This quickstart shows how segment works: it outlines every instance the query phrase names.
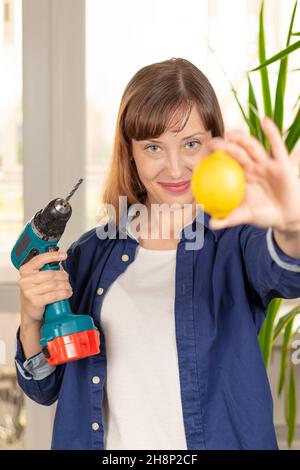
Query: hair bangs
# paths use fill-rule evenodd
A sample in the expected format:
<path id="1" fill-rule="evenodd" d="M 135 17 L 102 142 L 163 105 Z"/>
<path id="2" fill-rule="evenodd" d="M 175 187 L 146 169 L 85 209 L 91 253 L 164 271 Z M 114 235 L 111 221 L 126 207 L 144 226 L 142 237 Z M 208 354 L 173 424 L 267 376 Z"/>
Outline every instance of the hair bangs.
<path id="1" fill-rule="evenodd" d="M 189 118 L 192 109 L 193 103 L 192 101 L 185 98 L 179 101 L 169 100 L 165 97 L 159 100 L 155 95 L 155 102 L 149 101 L 135 109 L 131 105 L 131 112 L 126 116 L 124 126 L 125 135 L 127 136 L 128 140 L 133 139 L 138 140 L 145 140 L 158 137 L 168 130 L 175 132 L 180 132 L 185 126 Z M 130 113 L 132 118 L 130 120 Z"/>

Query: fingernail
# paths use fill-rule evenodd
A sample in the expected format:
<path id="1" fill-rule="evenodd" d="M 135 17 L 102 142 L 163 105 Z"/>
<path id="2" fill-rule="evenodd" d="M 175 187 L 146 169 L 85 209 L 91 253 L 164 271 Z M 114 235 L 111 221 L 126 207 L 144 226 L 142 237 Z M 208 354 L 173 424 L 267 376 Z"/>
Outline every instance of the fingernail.
<path id="1" fill-rule="evenodd" d="M 65 253 L 60 253 L 59 256 L 60 259 L 63 259 L 67 257 L 67 254 Z"/>

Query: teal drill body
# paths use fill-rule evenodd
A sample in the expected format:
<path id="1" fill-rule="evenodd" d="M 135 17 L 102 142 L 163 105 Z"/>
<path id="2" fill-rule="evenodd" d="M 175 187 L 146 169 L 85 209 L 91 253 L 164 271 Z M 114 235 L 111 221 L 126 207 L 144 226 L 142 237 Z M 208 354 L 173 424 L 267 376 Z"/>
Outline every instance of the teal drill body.
<path id="1" fill-rule="evenodd" d="M 51 365 L 82 358 L 99 352 L 99 333 L 95 326 L 92 318 L 88 315 L 73 314 L 71 310 L 69 300 L 65 299 L 46 305 L 44 315 L 44 322 L 41 331 L 40 344 L 45 355 Z M 45 209 L 38 212 L 26 225 L 15 244 L 11 253 L 11 260 L 14 266 L 18 269 L 24 264 L 37 255 L 59 249 L 57 244 L 62 235 L 67 221 L 70 217 L 72 209 L 67 199 L 56 199 L 50 202 Z M 61 270 L 58 261 L 43 266 L 41 270 Z"/>

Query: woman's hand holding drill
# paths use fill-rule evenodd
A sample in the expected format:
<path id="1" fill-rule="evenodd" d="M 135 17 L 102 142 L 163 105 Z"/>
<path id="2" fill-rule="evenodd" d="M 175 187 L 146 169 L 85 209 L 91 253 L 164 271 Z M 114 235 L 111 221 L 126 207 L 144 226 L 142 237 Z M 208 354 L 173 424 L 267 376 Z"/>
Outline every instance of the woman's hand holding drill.
<path id="1" fill-rule="evenodd" d="M 46 305 L 58 301 L 71 297 L 73 292 L 69 280 L 69 274 L 62 268 L 59 270 L 49 270 L 39 271 L 46 264 L 53 262 L 61 261 L 67 257 L 67 254 L 63 252 L 53 252 L 37 255 L 19 269 L 20 279 L 19 277 L 21 313 L 21 321 L 20 338 L 26 358 L 30 357 L 41 351 L 40 341 L 40 332 Z"/>

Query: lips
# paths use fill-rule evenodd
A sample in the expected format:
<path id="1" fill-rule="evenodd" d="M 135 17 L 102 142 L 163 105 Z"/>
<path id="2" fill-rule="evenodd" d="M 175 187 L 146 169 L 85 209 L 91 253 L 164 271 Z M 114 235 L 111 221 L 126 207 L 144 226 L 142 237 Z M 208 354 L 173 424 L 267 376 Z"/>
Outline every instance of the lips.
<path id="1" fill-rule="evenodd" d="M 184 181 L 176 183 L 159 183 L 163 188 L 171 192 L 183 192 L 187 190 L 190 186 L 190 180 L 185 180 L 187 181 Z"/>

